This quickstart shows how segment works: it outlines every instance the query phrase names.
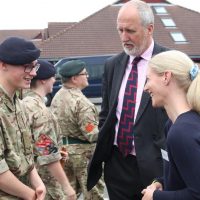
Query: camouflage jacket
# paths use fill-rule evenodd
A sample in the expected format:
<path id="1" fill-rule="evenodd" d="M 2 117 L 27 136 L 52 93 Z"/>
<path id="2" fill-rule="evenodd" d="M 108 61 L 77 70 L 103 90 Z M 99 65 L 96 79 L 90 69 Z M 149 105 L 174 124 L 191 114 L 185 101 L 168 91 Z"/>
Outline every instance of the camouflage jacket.
<path id="1" fill-rule="evenodd" d="M 33 153 L 31 133 L 30 129 L 28 125 L 27 117 L 25 114 L 25 109 L 20 99 L 15 95 L 14 99 L 10 98 L 0 85 L 0 173 L 3 173 L 9 170 L 19 179 L 27 185 L 27 174 L 32 170 L 34 166 Z M 0 190 L 0 197 L 4 196 L 7 194 Z"/>
<path id="2" fill-rule="evenodd" d="M 61 159 L 61 156 L 59 152 L 59 147 L 58 142 L 60 134 L 60 129 L 58 125 L 55 117 L 51 111 L 46 106 L 44 102 L 43 98 L 36 93 L 32 91 L 30 91 L 27 95 L 27 96 L 23 98 L 23 103 L 25 104 L 28 116 L 30 123 L 31 131 L 33 135 L 34 143 L 34 153 L 37 159 L 37 164 L 39 165 L 43 165 L 51 163 L 57 161 Z"/>
<path id="3" fill-rule="evenodd" d="M 93 143 L 97 141 L 98 133 L 98 113 L 96 108 L 94 104 L 89 101 L 83 94 L 80 89 L 74 89 L 76 88 L 68 89 L 64 88 L 66 87 L 62 87 L 56 94 L 53 99 L 51 106 L 51 108 L 53 112 L 56 116 L 58 121 L 61 128 L 62 135 L 64 135 L 73 138 L 77 138 L 83 141 L 88 141 L 88 143 Z"/>

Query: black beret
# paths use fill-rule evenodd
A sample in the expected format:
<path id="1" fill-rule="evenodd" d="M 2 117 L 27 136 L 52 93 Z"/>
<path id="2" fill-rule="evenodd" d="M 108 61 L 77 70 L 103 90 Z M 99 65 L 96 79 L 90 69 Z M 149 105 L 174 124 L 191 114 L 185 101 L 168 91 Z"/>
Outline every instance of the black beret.
<path id="1" fill-rule="evenodd" d="M 73 60 L 69 61 L 61 65 L 59 72 L 59 74 L 63 77 L 71 77 L 78 74 L 85 68 L 86 68 L 86 63 L 80 60 Z"/>
<path id="2" fill-rule="evenodd" d="M 49 62 L 45 60 L 38 60 L 38 64 L 40 64 L 40 66 L 37 72 L 37 75 L 32 79 L 43 80 L 44 80 L 55 76 L 56 72 L 54 65 Z"/>
<path id="3" fill-rule="evenodd" d="M 16 37 L 9 37 L 0 44 L 0 60 L 8 64 L 15 65 L 22 65 L 30 63 L 37 59 L 40 55 L 40 50 L 30 41 L 26 40 L 22 38 Z"/>

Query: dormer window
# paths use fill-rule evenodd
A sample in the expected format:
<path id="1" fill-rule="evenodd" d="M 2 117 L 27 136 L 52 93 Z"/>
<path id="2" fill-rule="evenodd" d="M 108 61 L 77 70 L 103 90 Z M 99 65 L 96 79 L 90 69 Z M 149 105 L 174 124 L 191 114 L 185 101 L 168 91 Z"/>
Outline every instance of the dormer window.
<path id="1" fill-rule="evenodd" d="M 172 28 L 177 26 L 176 25 L 174 21 L 170 18 L 163 18 L 161 19 L 163 24 L 164 24 L 165 28 L 166 27 Z"/>
<path id="2" fill-rule="evenodd" d="M 156 14 L 160 14 L 161 15 L 162 14 L 167 15 L 168 13 L 166 9 L 164 8 L 166 7 L 160 6 L 155 6 L 154 9 L 156 13 Z"/>
<path id="3" fill-rule="evenodd" d="M 183 34 L 180 32 L 171 32 L 171 34 L 170 32 L 171 36 L 176 43 L 186 43 L 187 41 Z"/>

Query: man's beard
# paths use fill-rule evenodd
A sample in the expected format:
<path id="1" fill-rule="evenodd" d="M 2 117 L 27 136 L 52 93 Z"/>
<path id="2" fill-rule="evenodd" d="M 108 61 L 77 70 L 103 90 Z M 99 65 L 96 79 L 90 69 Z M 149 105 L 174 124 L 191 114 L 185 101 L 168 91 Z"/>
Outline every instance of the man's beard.
<path id="1" fill-rule="evenodd" d="M 131 49 L 127 48 L 123 45 L 123 48 L 126 54 L 128 54 L 130 56 L 140 56 L 145 50 L 146 45 L 147 41 L 146 38 L 142 41 L 142 43 L 140 46 L 136 46 L 131 42 L 128 43 L 133 45 L 135 46 Z"/>

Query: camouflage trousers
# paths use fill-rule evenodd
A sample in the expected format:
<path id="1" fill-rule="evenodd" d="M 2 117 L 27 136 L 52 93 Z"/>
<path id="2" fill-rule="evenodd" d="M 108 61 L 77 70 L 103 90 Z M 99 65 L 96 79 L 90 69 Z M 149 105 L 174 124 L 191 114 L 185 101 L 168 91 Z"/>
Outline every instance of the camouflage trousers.
<path id="1" fill-rule="evenodd" d="M 64 193 L 59 183 L 57 184 L 53 184 L 55 185 L 54 187 L 50 186 L 47 184 L 45 184 L 47 192 L 45 198 L 45 200 L 67 200 L 67 198 Z"/>
<path id="2" fill-rule="evenodd" d="M 65 171 L 70 183 L 76 192 L 78 197 L 79 196 L 81 192 L 83 195 L 83 199 L 86 200 L 103 200 L 104 189 L 104 185 L 105 185 L 102 179 L 100 179 L 100 180 L 96 186 L 91 190 L 88 192 L 86 187 L 87 179 L 87 172 L 88 158 L 83 154 L 70 154 L 69 152 L 69 159 L 65 165 Z"/>
<path id="3" fill-rule="evenodd" d="M 52 177 L 48 171 L 46 166 L 42 166 L 38 171 L 39 174 L 41 178 L 45 185 L 47 192 L 45 198 L 45 200 L 67 200 L 61 185 L 59 183 L 54 177 Z"/>

